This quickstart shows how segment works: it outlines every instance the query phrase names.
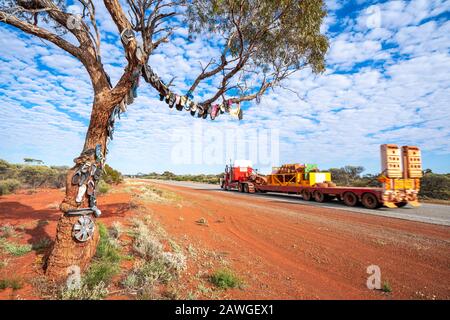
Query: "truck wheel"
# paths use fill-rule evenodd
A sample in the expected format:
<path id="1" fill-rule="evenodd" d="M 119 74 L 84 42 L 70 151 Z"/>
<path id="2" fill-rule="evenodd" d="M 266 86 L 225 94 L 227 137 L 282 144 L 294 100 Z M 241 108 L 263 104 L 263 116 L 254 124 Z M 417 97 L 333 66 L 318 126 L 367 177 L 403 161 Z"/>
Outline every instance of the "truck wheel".
<path id="1" fill-rule="evenodd" d="M 321 192 L 316 190 L 313 194 L 314 198 L 315 201 L 321 203 L 325 201 L 325 195 Z"/>
<path id="2" fill-rule="evenodd" d="M 238 190 L 239 192 L 243 192 L 243 186 L 240 182 L 238 185 Z"/>
<path id="3" fill-rule="evenodd" d="M 395 205 L 400 208 L 405 206 L 407 203 L 407 201 L 403 201 L 401 202 L 396 202 Z"/>
<path id="4" fill-rule="evenodd" d="M 374 194 L 370 193 L 365 193 L 362 197 L 362 203 L 365 208 L 371 209 L 375 209 L 381 206 L 377 198 Z"/>
<path id="5" fill-rule="evenodd" d="M 312 197 L 311 192 L 307 190 L 303 190 L 302 193 L 303 200 L 308 201 L 310 201 Z"/>
<path id="6" fill-rule="evenodd" d="M 345 192 L 343 195 L 343 200 L 345 204 L 345 205 L 350 206 L 355 206 L 357 204 L 358 200 L 357 196 L 352 192 Z"/>
<path id="7" fill-rule="evenodd" d="M 249 189 L 248 184 L 244 184 L 243 187 L 243 191 L 244 193 L 248 193 L 249 191 Z"/>

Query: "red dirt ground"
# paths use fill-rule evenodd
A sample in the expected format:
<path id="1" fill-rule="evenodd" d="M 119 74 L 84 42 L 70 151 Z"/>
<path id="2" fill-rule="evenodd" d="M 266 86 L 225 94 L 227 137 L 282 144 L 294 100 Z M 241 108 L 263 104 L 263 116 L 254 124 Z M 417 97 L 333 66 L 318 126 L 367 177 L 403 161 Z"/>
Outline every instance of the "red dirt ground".
<path id="1" fill-rule="evenodd" d="M 190 245 L 199 253 L 188 257 L 188 270 L 179 281 L 184 283 L 182 295 L 196 290 L 201 274 L 211 272 L 220 266 L 223 260 L 246 284 L 242 289 L 219 290 L 214 297 L 237 299 L 450 299 L 450 227 L 441 226 L 305 205 L 279 202 L 273 199 L 255 198 L 243 198 L 234 193 L 211 190 L 198 190 L 160 184 L 158 188 L 175 192 L 182 199 L 176 203 L 162 203 L 150 202 L 146 205 L 154 218 L 167 233 L 185 249 Z M 33 194 L 22 193 L 0 197 L 0 225 L 9 224 L 23 228 L 23 235 L 17 241 L 24 243 L 32 243 L 43 237 L 53 238 L 59 213 L 55 207 L 64 195 L 61 190 L 41 190 Z M 118 191 L 99 198 L 98 202 L 103 214 L 100 220 L 108 225 L 115 221 L 123 221 L 136 214 L 130 207 L 131 194 Z M 0 270 L 0 278 L 10 274 L 27 279 L 42 273 L 39 261 L 42 257 L 33 252 L 18 258 L 10 258 L 8 266 Z M 392 289 L 391 293 L 367 289 L 366 284 L 368 276 L 366 270 L 369 265 L 378 265 L 381 270 L 382 283 L 388 282 Z M 30 284 L 14 292 L 10 289 L 0 291 L 0 299 L 21 298 L 37 298 Z M 196 223 L 200 218 L 206 219 L 207 225 Z M 49 221 L 46 226 L 38 221 Z M 128 298 L 120 295 L 112 298 Z M 200 294 L 198 298 L 209 298 Z"/>

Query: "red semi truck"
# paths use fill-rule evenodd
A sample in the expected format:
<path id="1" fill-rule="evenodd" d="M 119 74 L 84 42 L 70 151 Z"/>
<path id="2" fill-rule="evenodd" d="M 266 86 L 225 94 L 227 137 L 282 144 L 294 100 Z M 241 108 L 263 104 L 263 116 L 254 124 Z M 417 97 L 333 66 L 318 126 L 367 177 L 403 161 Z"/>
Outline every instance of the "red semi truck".
<path id="1" fill-rule="evenodd" d="M 249 181 L 250 177 L 254 174 L 251 161 L 247 160 L 235 160 L 233 165 L 226 165 L 224 175 L 224 177 L 220 179 L 221 188 L 227 191 L 232 190 L 236 190 L 240 192 L 245 192 L 254 193 L 255 191 L 253 184 Z"/>

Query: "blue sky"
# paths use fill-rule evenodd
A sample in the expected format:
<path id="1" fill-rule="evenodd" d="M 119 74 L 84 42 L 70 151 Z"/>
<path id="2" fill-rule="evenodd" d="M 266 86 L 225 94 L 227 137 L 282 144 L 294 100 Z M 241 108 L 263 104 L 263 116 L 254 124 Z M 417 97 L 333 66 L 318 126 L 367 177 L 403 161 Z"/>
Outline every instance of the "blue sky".
<path id="1" fill-rule="evenodd" d="M 214 121 L 193 118 L 187 113 L 170 109 L 158 99 L 156 92 L 142 82 L 138 92 L 139 96 L 117 124 L 114 139 L 109 146 L 108 163 L 124 173 L 131 173 L 169 170 L 178 173 L 220 173 L 230 156 L 222 150 L 228 136 L 235 135 L 252 145 L 249 136 L 257 130 L 279 135 L 278 163 L 317 163 L 321 168 L 338 167 L 349 164 L 365 166 L 367 172 L 379 172 L 379 144 L 419 145 L 423 155 L 423 166 L 437 172 L 450 172 L 450 1 L 428 0 L 398 1 L 325 1 L 329 12 L 322 30 L 330 37 L 330 49 L 327 55 L 327 71 L 321 75 L 312 75 L 309 69 L 302 70 L 283 82 L 283 87 L 266 93 L 260 104 L 250 103 L 244 107 L 244 120 L 240 122 L 224 114 Z M 22 162 L 25 156 L 44 160 L 46 164 L 69 165 L 81 150 L 89 118 L 92 100 L 92 91 L 89 79 L 80 62 L 53 45 L 0 23 L 0 158 L 13 162 Z M 149 60 L 152 67 L 166 82 L 175 76 L 174 87 L 177 92 L 185 92 L 200 69 L 200 62 L 207 63 L 212 56 L 220 56 L 213 38 L 200 37 L 189 42 L 186 28 L 180 28 L 174 35 L 172 41 L 158 49 Z M 118 80 L 126 63 L 116 29 L 100 0 L 97 4 L 97 16 L 102 38 L 102 60 L 114 83 Z M 177 152 L 180 146 L 190 145 L 191 151 L 200 146 L 204 157 L 199 161 Z M 199 97 L 212 91 L 212 83 L 200 85 Z M 267 171 L 271 164 L 252 159 L 262 171 Z M 251 153 L 242 156 L 251 158 Z"/>

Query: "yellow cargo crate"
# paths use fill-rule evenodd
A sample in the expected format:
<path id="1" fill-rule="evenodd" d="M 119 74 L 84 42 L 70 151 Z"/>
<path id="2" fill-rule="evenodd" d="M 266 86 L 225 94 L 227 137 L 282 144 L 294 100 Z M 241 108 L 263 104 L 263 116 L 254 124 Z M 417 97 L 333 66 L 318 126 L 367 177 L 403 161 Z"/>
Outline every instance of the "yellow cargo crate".
<path id="1" fill-rule="evenodd" d="M 394 182 L 394 189 L 415 189 L 415 186 L 414 179 L 395 179 Z"/>
<path id="2" fill-rule="evenodd" d="M 327 181 L 331 181 L 331 173 L 329 172 L 310 172 L 309 175 L 309 182 L 311 186 L 312 186 L 317 183 L 322 183 Z"/>

